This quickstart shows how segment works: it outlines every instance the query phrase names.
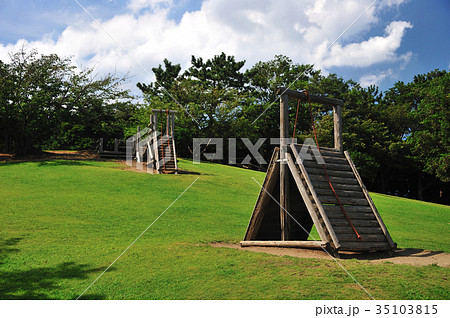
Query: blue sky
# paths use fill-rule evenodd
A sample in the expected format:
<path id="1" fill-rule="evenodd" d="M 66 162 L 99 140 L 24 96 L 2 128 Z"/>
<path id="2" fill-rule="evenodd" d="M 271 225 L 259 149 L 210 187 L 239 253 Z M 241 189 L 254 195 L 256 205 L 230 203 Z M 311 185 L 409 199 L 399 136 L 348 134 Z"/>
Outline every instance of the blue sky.
<path id="1" fill-rule="evenodd" d="M 128 86 L 134 90 L 136 81 L 151 82 L 152 78 L 151 68 L 161 64 L 164 57 L 187 68 L 192 54 L 208 58 L 223 51 L 241 60 L 247 60 L 246 67 L 250 67 L 258 61 L 266 61 L 278 54 L 287 55 L 297 63 L 313 63 L 326 73 L 336 73 L 344 78 L 358 81 L 363 85 L 376 84 L 384 91 L 400 80 L 410 82 L 415 74 L 424 73 L 437 68 L 448 70 L 450 63 L 450 1 L 446 0 L 313 0 L 210 0 L 206 1 L 192 0 L 62 0 L 58 1 L 42 0 L 0 0 L 0 59 L 7 62 L 9 53 L 22 47 L 35 48 L 42 53 L 57 53 L 64 56 L 72 56 L 77 66 L 88 67 L 95 66 L 98 73 L 118 72 L 133 75 Z M 80 6 L 88 10 L 89 16 Z M 93 23 L 92 17 L 100 24 Z"/>

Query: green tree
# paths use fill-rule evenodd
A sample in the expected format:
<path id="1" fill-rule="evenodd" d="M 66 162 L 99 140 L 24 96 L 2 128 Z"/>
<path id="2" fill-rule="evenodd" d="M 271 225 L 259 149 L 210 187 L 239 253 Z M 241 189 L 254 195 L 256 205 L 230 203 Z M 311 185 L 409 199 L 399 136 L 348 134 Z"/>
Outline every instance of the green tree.
<path id="1" fill-rule="evenodd" d="M 156 81 L 157 82 L 148 84 L 138 82 L 137 86 L 144 94 L 151 95 L 156 95 L 166 99 L 170 99 L 170 96 L 167 96 L 173 85 L 176 80 L 180 74 L 181 68 L 180 64 L 174 64 L 166 58 L 163 60 L 164 65 L 164 69 L 161 64 L 156 68 L 151 68 L 155 75 Z"/>
<path id="2" fill-rule="evenodd" d="M 64 136 L 68 141 L 89 139 L 90 143 L 101 135 L 102 127 L 108 126 L 105 121 L 107 115 L 112 122 L 116 103 L 120 100 L 128 99 L 128 92 L 122 90 L 120 86 L 126 79 L 108 75 L 98 79 L 93 74 L 93 69 L 77 70 L 68 58 L 61 58 L 54 54 L 40 56 L 36 50 L 28 52 L 23 50 L 11 55 L 11 63 L 2 65 L 2 71 L 6 76 L 2 77 L 1 94 L 1 121 L 8 123 L 4 128 L 3 135 L 12 138 L 14 149 L 16 155 L 26 155 L 33 152 L 39 151 L 42 147 L 56 141 L 63 142 Z"/>

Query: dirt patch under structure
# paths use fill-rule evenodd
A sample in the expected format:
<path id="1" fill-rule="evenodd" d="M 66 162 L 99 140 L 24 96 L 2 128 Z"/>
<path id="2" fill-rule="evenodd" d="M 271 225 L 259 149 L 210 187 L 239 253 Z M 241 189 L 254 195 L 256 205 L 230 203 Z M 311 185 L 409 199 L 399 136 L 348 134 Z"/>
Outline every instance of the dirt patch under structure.
<path id="1" fill-rule="evenodd" d="M 383 263 L 387 262 L 397 264 L 416 266 L 425 266 L 435 264 L 441 267 L 450 267 L 450 254 L 442 252 L 431 251 L 418 249 L 406 248 L 408 249 L 396 249 L 393 256 L 389 256 L 386 252 L 366 253 L 340 252 L 340 259 L 351 259 L 366 260 L 371 263 Z M 218 243 L 213 243 L 209 246 L 231 248 L 246 251 L 265 253 L 280 256 L 289 256 L 302 258 L 331 259 L 331 256 L 322 250 L 315 250 L 295 248 L 265 247 L 241 247 L 240 244 Z"/>

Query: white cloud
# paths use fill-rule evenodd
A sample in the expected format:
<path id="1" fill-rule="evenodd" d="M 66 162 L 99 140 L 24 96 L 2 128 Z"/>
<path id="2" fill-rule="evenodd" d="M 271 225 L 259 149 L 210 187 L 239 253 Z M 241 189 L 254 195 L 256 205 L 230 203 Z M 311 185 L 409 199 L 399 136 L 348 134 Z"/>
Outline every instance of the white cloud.
<path id="1" fill-rule="evenodd" d="M 359 82 L 362 87 L 367 87 L 372 85 L 379 86 L 380 83 L 385 79 L 392 76 L 393 74 L 393 70 L 391 69 L 387 69 L 389 70 L 379 72 L 375 74 L 368 74 L 364 75 L 360 78 Z"/>
<path id="2" fill-rule="evenodd" d="M 5 45 L 0 44 L 0 59 L 5 60 L 8 52 L 17 51 L 25 42 L 27 47 L 35 47 L 42 53 L 56 53 L 66 56 L 73 56 L 77 65 L 90 66 L 96 65 L 97 72 L 130 72 L 134 75 L 133 82 L 142 81 L 148 82 L 152 80 L 133 60 L 128 57 L 108 35 L 109 34 L 137 61 L 149 70 L 159 64 L 166 58 L 185 67 L 189 65 L 191 55 L 209 58 L 222 52 L 235 56 L 239 60 L 246 59 L 248 67 L 259 61 L 271 59 L 275 54 L 285 54 L 298 63 L 311 63 L 371 4 L 373 0 L 285 0 L 283 4 L 270 0 L 204 0 L 200 10 L 185 13 L 178 22 L 169 18 L 170 9 L 173 5 L 172 0 L 128 0 L 127 5 L 128 11 L 117 15 L 110 19 L 100 22 L 107 34 L 93 22 L 72 24 L 57 37 L 43 36 L 42 40 L 28 43 L 24 40 Z M 353 42 L 349 44 L 336 43 L 317 65 L 326 69 L 338 66 L 364 67 L 383 62 L 401 61 L 406 63 L 411 55 L 398 55 L 397 51 L 400 46 L 405 30 L 412 27 L 408 22 L 395 21 L 388 25 L 385 36 L 375 36 L 360 42 L 355 41 L 364 36 L 379 20 L 379 13 L 385 8 L 398 5 L 402 0 L 386 0 L 371 6 L 343 36 L 344 43 Z"/>
<path id="3" fill-rule="evenodd" d="M 385 28 L 386 36 L 376 36 L 359 43 L 353 43 L 343 46 L 338 43 L 333 46 L 330 51 L 321 63 L 324 67 L 341 66 L 346 66 L 367 67 L 382 62 L 392 62 L 409 60 L 411 54 L 407 53 L 399 57 L 396 53 L 400 46 L 405 30 L 413 27 L 410 23 L 403 21 L 394 21 Z"/>
<path id="4" fill-rule="evenodd" d="M 156 9 L 160 7 L 168 7 L 172 6 L 173 2 L 172 0 L 129 0 L 127 4 L 127 7 L 134 12 L 137 12 L 143 9 Z"/>

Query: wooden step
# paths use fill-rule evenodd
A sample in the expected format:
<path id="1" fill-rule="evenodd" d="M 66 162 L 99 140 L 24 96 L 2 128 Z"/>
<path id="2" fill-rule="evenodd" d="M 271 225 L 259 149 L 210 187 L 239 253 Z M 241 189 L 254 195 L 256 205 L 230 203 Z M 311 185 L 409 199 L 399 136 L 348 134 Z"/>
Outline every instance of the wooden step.
<path id="1" fill-rule="evenodd" d="M 372 210 L 370 206 L 358 206 L 354 205 L 356 206 L 344 206 L 345 211 L 348 213 L 372 213 Z M 326 213 L 341 212 L 341 209 L 339 205 L 323 205 L 323 207 Z"/>
<path id="2" fill-rule="evenodd" d="M 366 198 L 361 198 L 343 197 L 339 197 L 341 204 L 346 205 L 368 206 L 369 206 L 369 204 Z M 339 202 L 335 196 L 334 195 L 328 196 L 322 195 L 318 195 L 318 197 L 322 204 L 339 204 Z"/>
<path id="3" fill-rule="evenodd" d="M 339 242 L 387 242 L 386 237 L 382 234 L 360 234 L 362 238 L 358 239 L 355 234 L 342 234 L 338 235 Z"/>
<path id="4" fill-rule="evenodd" d="M 360 227 L 379 227 L 378 221 L 376 220 L 367 220 L 355 219 L 350 221 L 352 222 L 352 223 L 355 228 Z M 349 225 L 349 223 L 347 219 L 330 219 L 330 224 L 331 222 L 332 226 L 342 226 Z"/>
<path id="5" fill-rule="evenodd" d="M 383 233 L 380 227 L 356 227 L 355 225 L 355 227 L 360 235 L 367 234 L 381 234 Z M 337 236 L 341 235 L 342 234 L 354 234 L 354 233 L 353 229 L 349 226 L 348 222 L 348 220 L 346 225 L 337 226 L 333 226 L 333 228 Z"/>
<path id="6" fill-rule="evenodd" d="M 382 250 L 387 250 L 391 249 L 387 241 L 385 242 L 342 242 L 340 247 L 339 250 L 360 251 Z"/>
<path id="7" fill-rule="evenodd" d="M 330 170 L 343 171 L 352 171 L 352 170 L 348 163 L 342 164 L 330 163 L 326 163 L 325 166 L 328 172 Z M 303 163 L 305 167 L 310 168 L 322 169 L 323 171 L 323 165 L 318 163 L 314 160 L 313 161 L 309 160 L 304 160 Z"/>
<path id="8" fill-rule="evenodd" d="M 328 175 L 328 176 L 332 176 L 346 178 L 354 178 L 356 179 L 353 172 L 351 171 L 345 171 L 333 170 L 327 169 L 326 171 Z M 325 171 L 321 168 L 317 168 L 305 167 L 308 174 L 311 175 L 321 175 L 325 176 Z"/>
<path id="9" fill-rule="evenodd" d="M 375 216 L 371 213 L 350 212 L 349 213 L 346 209 L 345 211 L 350 220 L 358 219 L 371 220 L 375 220 Z M 344 213 L 340 210 L 337 212 L 326 212 L 327 217 L 331 220 L 332 219 L 346 219 L 346 217 Z"/>
<path id="10" fill-rule="evenodd" d="M 361 186 L 360 188 L 359 184 L 353 185 L 346 184 L 332 183 L 333 186 L 335 190 L 357 191 L 362 191 Z M 317 189 L 330 189 L 330 186 L 328 182 L 315 182 L 314 184 L 316 192 L 317 192 Z"/>
<path id="11" fill-rule="evenodd" d="M 334 187 L 336 185 L 334 184 L 353 185 L 359 185 L 359 184 L 357 180 L 353 175 L 351 178 L 345 178 L 333 176 L 329 176 Z M 309 177 L 312 182 L 314 187 L 316 182 L 324 182 L 329 183 L 324 175 L 310 174 L 309 173 Z"/>
<path id="12" fill-rule="evenodd" d="M 336 189 L 335 187 L 335 190 L 339 198 L 342 197 L 362 198 L 366 198 L 365 197 L 363 193 L 362 190 L 358 191 L 352 191 Z M 330 186 L 327 187 L 329 188 L 316 188 L 315 191 L 317 195 L 334 196 L 334 194 Z M 334 184 L 333 187 L 334 188 Z"/>
<path id="13" fill-rule="evenodd" d="M 320 151 L 323 157 L 324 156 L 339 158 L 345 158 L 344 154 L 339 152 L 335 150 L 329 149 L 331 148 L 326 148 L 320 147 Z"/>

